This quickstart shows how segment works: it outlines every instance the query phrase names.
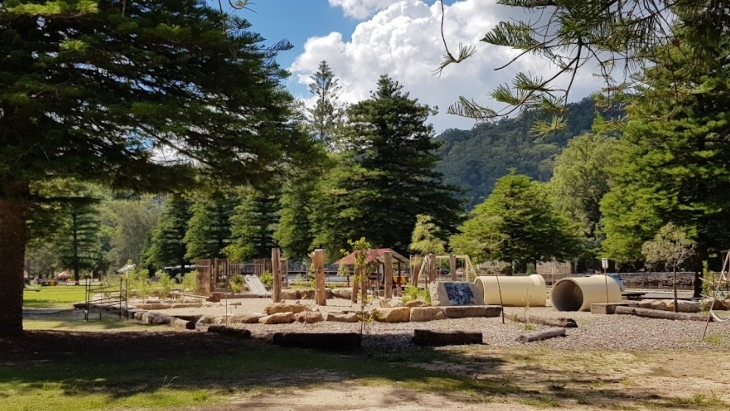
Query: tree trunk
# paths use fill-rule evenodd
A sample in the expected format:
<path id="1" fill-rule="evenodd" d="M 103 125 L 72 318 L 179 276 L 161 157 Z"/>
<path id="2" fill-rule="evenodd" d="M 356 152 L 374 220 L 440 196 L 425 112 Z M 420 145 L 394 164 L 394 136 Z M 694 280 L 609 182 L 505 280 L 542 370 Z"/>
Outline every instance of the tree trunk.
<path id="1" fill-rule="evenodd" d="M 674 307 L 674 312 L 680 312 L 678 311 L 677 290 L 677 267 L 675 263 L 673 266 L 673 287 Z"/>
<path id="2" fill-rule="evenodd" d="M 695 276 L 693 283 L 694 287 L 694 291 L 693 298 L 701 298 L 703 285 L 702 283 L 703 279 L 703 270 L 704 272 L 703 262 L 707 261 L 709 253 L 705 244 L 698 244 L 697 247 L 697 253 L 696 253 L 694 266 Z"/>
<path id="3" fill-rule="evenodd" d="M 29 190 L 28 183 L 9 180 L 0 182 L 0 338 L 10 337 L 22 335 L 22 312 L 24 280 L 23 275 L 25 252 L 25 248 L 27 241 L 27 228 L 26 223 L 29 204 Z"/>

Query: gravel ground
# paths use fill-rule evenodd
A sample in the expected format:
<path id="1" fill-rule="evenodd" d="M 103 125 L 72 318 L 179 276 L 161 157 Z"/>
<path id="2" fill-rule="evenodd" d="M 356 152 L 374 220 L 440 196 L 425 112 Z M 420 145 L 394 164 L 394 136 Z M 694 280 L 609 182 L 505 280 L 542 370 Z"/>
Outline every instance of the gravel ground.
<path id="1" fill-rule="evenodd" d="M 546 318 L 568 317 L 576 321 L 579 328 L 568 328 L 566 337 L 526 344 L 532 348 L 546 348 L 566 350 L 638 350 L 693 349 L 725 350 L 730 349 L 730 312 L 722 313 L 729 321 L 709 324 L 705 341 L 702 337 L 706 322 L 653 319 L 624 315 L 597 315 L 586 312 L 559 312 L 550 307 L 506 308 L 506 314 L 524 314 Z M 464 318 L 415 323 L 386 323 L 372 322 L 364 324 L 363 346 L 367 350 L 386 352 L 414 349 L 410 342 L 414 329 L 424 329 L 444 331 L 482 331 L 485 344 L 496 347 L 509 347 L 526 345 L 515 340 L 522 334 L 546 329 L 550 327 L 535 324 L 530 326 L 508 320 L 503 325 L 500 318 Z M 247 324 L 235 326 L 249 329 L 256 338 L 269 338 L 274 332 L 360 332 L 361 323 L 320 322 L 313 324 L 298 323 L 279 325 Z M 230 316 L 246 313 L 263 312 L 265 306 L 271 303 L 271 299 L 242 299 L 229 301 L 227 309 Z M 160 310 L 160 312 L 170 315 L 203 314 L 213 316 L 223 316 L 226 312 L 225 303 L 217 304 L 208 304 L 204 307 Z M 310 306 L 325 313 L 329 311 L 355 310 L 359 308 L 342 299 L 328 300 L 328 306 Z"/>

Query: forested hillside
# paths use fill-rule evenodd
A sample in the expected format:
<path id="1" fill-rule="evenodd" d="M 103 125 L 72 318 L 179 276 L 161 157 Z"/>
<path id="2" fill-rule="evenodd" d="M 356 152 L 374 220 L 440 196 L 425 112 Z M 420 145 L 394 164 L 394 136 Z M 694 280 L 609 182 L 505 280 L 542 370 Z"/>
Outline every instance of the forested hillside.
<path id="1" fill-rule="evenodd" d="M 507 174 L 512 167 L 517 173 L 527 175 L 538 181 L 548 181 L 552 174 L 552 161 L 571 138 L 590 130 L 595 116 L 595 104 L 589 97 L 569 105 L 568 124 L 567 130 L 540 138 L 530 133 L 530 129 L 535 123 L 535 114 L 527 113 L 515 119 L 504 119 L 498 122 L 480 124 L 470 130 L 448 129 L 437 137 L 445 143 L 440 150 L 441 161 L 438 165 L 438 170 L 444 174 L 445 182 L 456 185 L 464 189 L 467 202 L 465 206 L 469 210 L 484 200 L 492 190 L 495 180 Z"/>

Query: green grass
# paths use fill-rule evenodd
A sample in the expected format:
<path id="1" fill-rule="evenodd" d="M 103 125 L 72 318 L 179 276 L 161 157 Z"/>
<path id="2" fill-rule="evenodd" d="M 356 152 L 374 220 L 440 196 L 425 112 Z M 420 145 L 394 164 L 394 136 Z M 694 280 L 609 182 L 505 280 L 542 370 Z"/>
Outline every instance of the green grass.
<path id="1" fill-rule="evenodd" d="M 46 286 L 32 289 L 24 292 L 24 297 L 23 308 L 71 308 L 72 303 L 82 302 L 85 298 L 85 286 L 79 286 L 71 285 L 69 286 Z M 38 288 L 41 291 L 31 291 Z"/>
<path id="2" fill-rule="evenodd" d="M 98 312 L 91 312 L 89 321 L 85 321 L 83 315 L 83 311 L 63 311 L 53 315 L 31 316 L 26 316 L 23 320 L 23 327 L 25 330 L 90 331 L 120 330 L 129 331 L 140 331 L 149 330 L 157 326 L 152 326 L 120 318 L 116 315 L 105 313 L 100 321 Z"/>
<path id="3" fill-rule="evenodd" d="M 32 362 L 0 365 L 0 411 L 44 410 L 73 411 L 120 408 L 175 408 L 225 402 L 243 395 L 272 390 L 272 384 L 278 389 L 317 387 L 322 383 L 322 375 L 330 376 L 329 381 L 349 380 L 362 385 L 398 384 L 400 388 L 426 391 L 462 401 L 481 402 L 489 401 L 492 395 L 519 394 L 520 389 L 507 380 L 499 378 L 478 379 L 456 376 L 428 370 L 400 362 L 391 363 L 388 355 L 374 357 L 366 355 L 343 356 L 300 350 L 287 350 L 261 343 L 245 343 L 236 354 L 214 355 L 214 349 L 206 359 L 199 357 L 134 361 L 134 347 L 109 347 L 110 351 L 127 349 L 129 361 L 104 361 L 65 357 L 53 362 Z M 446 359 L 445 354 L 431 352 L 431 359 Z M 287 376 L 273 383 L 270 376 Z"/>

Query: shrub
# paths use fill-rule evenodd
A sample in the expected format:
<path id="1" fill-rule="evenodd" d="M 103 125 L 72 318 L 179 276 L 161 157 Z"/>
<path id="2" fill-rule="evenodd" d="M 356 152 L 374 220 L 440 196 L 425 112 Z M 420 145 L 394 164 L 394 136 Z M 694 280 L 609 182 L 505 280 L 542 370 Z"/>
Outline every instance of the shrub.
<path id="1" fill-rule="evenodd" d="M 173 283 L 172 279 L 166 274 L 162 273 L 161 275 L 158 275 L 158 285 L 160 289 L 160 298 L 167 298 L 171 292 Z"/>
<path id="2" fill-rule="evenodd" d="M 197 292 L 198 286 L 198 275 L 197 271 L 193 270 L 183 276 L 182 282 L 182 286 L 184 290 L 191 292 Z"/>
<path id="3" fill-rule="evenodd" d="M 244 276 L 240 274 L 236 274 L 231 277 L 230 283 L 231 289 L 234 293 L 238 293 L 241 291 L 244 281 Z"/>
<path id="4" fill-rule="evenodd" d="M 272 286 L 273 282 L 273 276 L 270 272 L 266 271 L 264 271 L 259 277 L 262 283 L 266 286 Z"/>

